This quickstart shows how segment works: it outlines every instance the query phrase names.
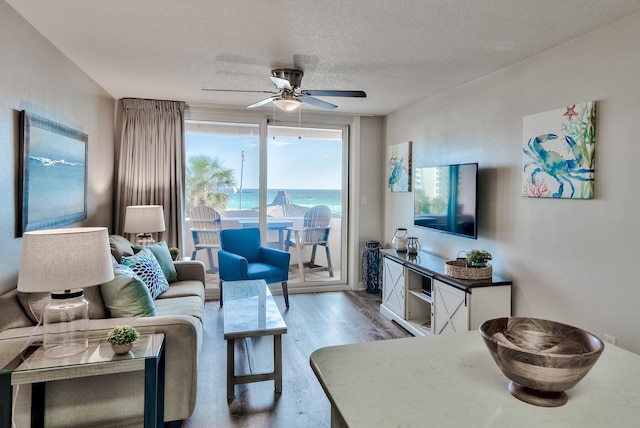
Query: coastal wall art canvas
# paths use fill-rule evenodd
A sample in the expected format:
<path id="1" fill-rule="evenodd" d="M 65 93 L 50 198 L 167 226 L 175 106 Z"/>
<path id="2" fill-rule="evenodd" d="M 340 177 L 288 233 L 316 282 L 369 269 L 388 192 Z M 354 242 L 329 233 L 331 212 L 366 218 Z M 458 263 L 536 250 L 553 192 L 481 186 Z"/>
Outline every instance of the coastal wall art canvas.
<path id="1" fill-rule="evenodd" d="M 87 152 L 88 138 L 86 134 L 39 116 L 23 111 L 20 115 L 21 124 L 20 131 L 22 165 L 21 163 L 22 187 L 18 206 L 21 207 L 21 227 L 17 231 L 18 236 L 27 231 L 57 228 L 87 219 Z"/>
<path id="2" fill-rule="evenodd" d="M 411 159 L 412 141 L 402 143 L 389 146 L 388 151 L 388 188 L 390 192 L 411 192 Z"/>
<path id="3" fill-rule="evenodd" d="M 595 101 L 590 101 L 524 117 L 523 122 L 523 140 L 522 157 L 523 161 L 522 178 L 522 196 L 542 198 L 594 199 L 595 133 Z"/>

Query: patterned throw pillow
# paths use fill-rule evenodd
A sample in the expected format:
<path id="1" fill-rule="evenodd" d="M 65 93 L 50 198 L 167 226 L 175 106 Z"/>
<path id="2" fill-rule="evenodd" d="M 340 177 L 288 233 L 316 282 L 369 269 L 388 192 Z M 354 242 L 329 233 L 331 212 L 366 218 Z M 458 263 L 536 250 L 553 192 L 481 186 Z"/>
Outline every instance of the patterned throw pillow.
<path id="1" fill-rule="evenodd" d="M 169 289 L 169 284 L 157 260 L 151 251 L 145 248 L 133 256 L 124 256 L 121 260 L 121 264 L 130 267 L 146 285 L 150 292 L 152 298 L 155 299 L 161 294 Z"/>
<path id="2" fill-rule="evenodd" d="M 161 241 L 161 242 L 143 247 L 137 245 L 133 247 L 136 253 L 140 252 L 144 247 L 150 250 L 156 258 L 168 282 L 171 283 L 177 281 L 177 273 L 168 247 L 165 241 Z"/>

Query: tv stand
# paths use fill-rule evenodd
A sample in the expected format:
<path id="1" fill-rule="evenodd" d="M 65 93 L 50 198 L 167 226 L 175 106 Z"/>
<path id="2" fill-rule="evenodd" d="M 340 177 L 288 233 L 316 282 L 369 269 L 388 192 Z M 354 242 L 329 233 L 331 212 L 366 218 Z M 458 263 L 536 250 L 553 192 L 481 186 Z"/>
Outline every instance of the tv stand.
<path id="1" fill-rule="evenodd" d="M 477 329 L 484 320 L 511 315 L 511 281 L 494 275 L 490 280 L 461 280 L 446 275 L 444 271 L 446 260 L 422 251 L 415 255 L 382 249 L 384 271 L 382 293 L 381 313 L 391 320 L 395 321 L 415 336 L 465 331 Z"/>

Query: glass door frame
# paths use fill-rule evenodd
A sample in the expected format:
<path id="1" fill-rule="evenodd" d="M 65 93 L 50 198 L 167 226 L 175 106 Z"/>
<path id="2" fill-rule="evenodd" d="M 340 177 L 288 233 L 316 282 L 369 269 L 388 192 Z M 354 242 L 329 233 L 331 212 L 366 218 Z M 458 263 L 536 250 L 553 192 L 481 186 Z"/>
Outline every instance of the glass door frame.
<path id="1" fill-rule="evenodd" d="M 258 125 L 260 150 L 259 222 L 263 241 L 266 237 L 267 177 L 267 157 L 266 153 L 268 126 L 272 120 L 276 126 L 338 129 L 342 130 L 343 146 L 342 193 L 341 253 L 340 258 L 341 276 L 339 280 L 304 286 L 291 285 L 289 289 L 303 288 L 310 292 L 352 290 L 357 288 L 359 271 L 356 265 L 358 249 L 353 247 L 353 242 L 357 242 L 358 230 L 351 230 L 358 225 L 353 220 L 353 215 L 357 216 L 358 206 L 352 204 L 350 197 L 358 192 L 354 189 L 357 180 L 354 175 L 358 172 L 359 167 L 351 165 L 352 157 L 357 144 L 358 131 L 360 122 L 358 116 L 315 114 L 307 112 L 308 119 L 304 122 L 289 120 L 282 120 L 279 116 L 275 122 L 272 115 L 257 111 L 244 111 L 228 109 L 220 109 L 212 106 L 202 105 L 192 105 L 187 108 L 185 122 L 198 121 L 235 124 Z M 350 129 L 354 124 L 356 129 Z M 354 132 L 356 137 L 354 142 Z"/>
<path id="2" fill-rule="evenodd" d="M 303 285 L 296 283 L 289 285 L 289 289 L 308 288 L 325 285 L 348 284 L 349 272 L 348 258 L 349 250 L 349 235 L 350 219 L 349 198 L 351 181 L 349 176 L 350 168 L 350 125 L 319 124 L 313 123 L 297 123 L 280 120 L 272 124 L 270 118 L 265 118 L 267 132 L 264 139 L 264 146 L 261 145 L 260 156 L 265 158 L 260 160 L 260 202 L 259 223 L 264 243 L 267 229 L 266 225 L 267 219 L 266 211 L 268 184 L 267 158 L 268 130 L 268 125 L 291 128 L 329 129 L 341 131 L 342 138 L 341 199 L 340 255 L 339 261 L 340 279 L 319 282 Z M 263 144 L 262 133 L 260 133 L 260 143 Z"/>

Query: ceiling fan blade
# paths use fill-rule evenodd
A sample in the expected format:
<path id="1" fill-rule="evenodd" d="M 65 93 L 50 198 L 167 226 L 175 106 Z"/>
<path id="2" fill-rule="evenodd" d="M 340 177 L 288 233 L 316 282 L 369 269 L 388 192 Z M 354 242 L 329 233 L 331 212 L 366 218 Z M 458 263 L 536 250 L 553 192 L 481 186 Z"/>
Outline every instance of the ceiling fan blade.
<path id="1" fill-rule="evenodd" d="M 276 87 L 280 89 L 284 89 L 291 90 L 293 89 L 289 81 L 288 80 L 273 76 L 269 76 L 272 81 Z"/>
<path id="2" fill-rule="evenodd" d="M 225 89 L 219 89 L 203 88 L 202 91 L 207 91 L 228 92 L 233 92 L 254 93 L 262 93 L 273 94 L 277 94 L 280 93 L 276 91 L 256 90 L 245 90 Z"/>
<path id="3" fill-rule="evenodd" d="M 265 99 L 250 105 L 245 108 L 256 108 L 264 105 L 270 103 L 268 102 L 272 102 L 275 97 L 270 97 Z"/>
<path id="4" fill-rule="evenodd" d="M 362 98 L 366 97 L 366 93 L 364 91 L 354 90 L 304 90 L 300 92 L 302 95 L 315 96 L 322 96 L 345 97 L 362 97 Z"/>
<path id="5" fill-rule="evenodd" d="M 303 95 L 298 97 L 301 101 L 322 109 L 329 110 L 331 110 L 337 108 L 338 106 L 309 96 L 307 95 Z"/>

